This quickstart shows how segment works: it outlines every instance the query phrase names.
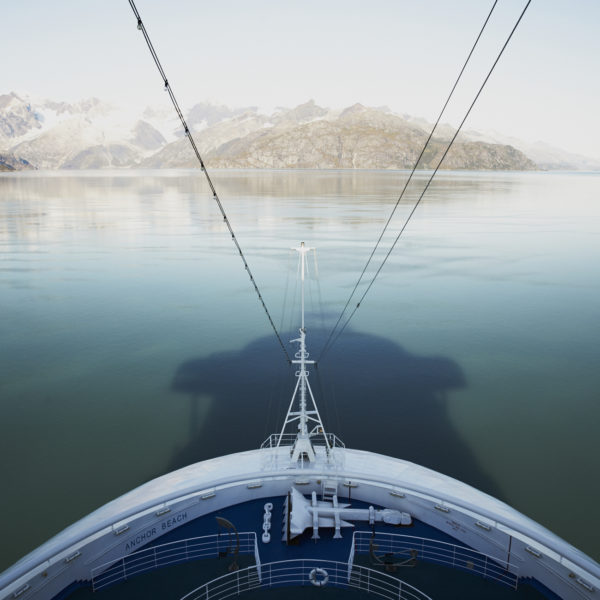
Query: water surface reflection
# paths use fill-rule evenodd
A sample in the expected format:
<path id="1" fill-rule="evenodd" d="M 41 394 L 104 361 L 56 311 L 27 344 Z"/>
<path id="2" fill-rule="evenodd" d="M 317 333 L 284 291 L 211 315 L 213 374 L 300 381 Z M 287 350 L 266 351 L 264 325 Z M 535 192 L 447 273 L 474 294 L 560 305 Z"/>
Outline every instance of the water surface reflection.
<path id="1" fill-rule="evenodd" d="M 311 374 L 311 384 L 327 429 L 339 435 L 348 447 L 368 450 L 406 459 L 455 477 L 498 497 L 502 495 L 496 484 L 482 469 L 453 426 L 448 416 L 448 392 L 466 386 L 465 376 L 456 362 L 449 358 L 440 356 L 417 356 L 388 339 L 348 330 L 317 370 Z M 287 370 L 281 352 L 271 336 L 252 341 L 239 351 L 213 354 L 205 358 L 191 358 L 178 367 L 172 382 L 173 389 L 188 396 L 190 404 L 190 439 L 171 458 L 167 471 L 216 455 L 255 448 L 262 440 L 258 438 L 259 432 L 265 436 L 280 429 L 293 389 L 293 371 Z M 315 347 L 322 347 L 325 332 L 309 330 L 309 342 Z M 213 398 L 208 406 L 200 406 L 207 398 Z"/>

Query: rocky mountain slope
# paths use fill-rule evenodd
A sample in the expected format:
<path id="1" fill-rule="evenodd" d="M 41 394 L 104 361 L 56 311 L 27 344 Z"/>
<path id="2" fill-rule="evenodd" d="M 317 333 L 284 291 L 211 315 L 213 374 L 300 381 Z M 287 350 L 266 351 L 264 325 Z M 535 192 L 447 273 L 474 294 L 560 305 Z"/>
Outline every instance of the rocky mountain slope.
<path id="1" fill-rule="evenodd" d="M 199 148 L 207 164 L 215 168 L 335 168 L 402 169 L 412 168 L 429 134 L 425 129 L 401 116 L 395 115 L 385 108 L 368 108 L 358 104 L 341 111 L 327 111 L 311 101 L 290 110 L 281 110 L 268 118 L 250 110 L 203 130 L 196 137 Z M 461 141 L 452 148 L 442 165 L 445 169 L 498 169 L 529 170 L 537 168 L 535 163 L 513 147 L 482 142 Z M 196 164 L 187 140 L 181 139 L 168 145 L 140 164 L 145 167 L 192 167 Z M 424 169 L 434 167 L 446 148 L 446 143 L 434 139 L 419 166 Z"/>
<path id="2" fill-rule="evenodd" d="M 271 115 L 263 114 L 254 107 L 231 110 L 226 106 L 201 103 L 187 111 L 186 119 L 206 164 L 213 168 L 333 168 L 412 169 L 432 126 L 421 119 L 395 114 L 385 107 L 371 108 L 357 104 L 342 110 L 329 110 L 310 101 L 292 109 L 279 108 Z M 180 124 L 169 108 L 149 109 L 136 115 L 93 98 L 73 104 L 45 100 L 34 101 L 14 92 L 0 96 L 0 169 L 36 168 L 41 169 L 86 169 L 134 167 L 151 168 L 196 167 L 197 163 L 187 140 L 182 134 Z M 539 168 L 530 152 L 519 147 L 517 141 L 470 132 L 460 135 L 442 164 L 444 169 L 529 170 Z M 433 168 L 440 158 L 453 131 L 449 125 L 439 127 L 439 137 L 434 138 L 419 165 L 423 169 Z M 564 169 L 568 161 L 556 160 L 543 165 L 557 164 Z"/>
<path id="3" fill-rule="evenodd" d="M 36 168 L 29 163 L 29 162 L 24 159 L 19 159 L 11 154 L 0 154 L 0 171 L 9 171 L 20 170 L 33 169 Z"/>
<path id="4" fill-rule="evenodd" d="M 520 150 L 536 163 L 541 170 L 583 170 L 596 171 L 600 170 L 600 161 L 581 155 L 572 153 L 543 142 L 529 143 L 513 137 L 507 136 L 495 131 L 485 132 L 466 131 L 463 138 L 473 141 L 485 141 L 497 144 L 510 145 Z"/>
<path id="5" fill-rule="evenodd" d="M 428 136 L 428 132 L 408 122 L 401 117 L 359 105 L 344 110 L 337 118 L 312 120 L 295 124 L 289 127 L 275 126 L 232 141 L 207 154 L 207 162 L 217 167 L 292 168 L 397 169 L 408 169 L 413 167 Z M 513 147 L 479 143 L 462 142 L 453 146 L 442 164 L 445 169 L 495 169 L 528 170 L 535 169 L 536 165 L 524 155 Z M 444 142 L 433 140 L 420 162 L 419 168 L 430 169 L 436 166 L 446 147 Z"/>

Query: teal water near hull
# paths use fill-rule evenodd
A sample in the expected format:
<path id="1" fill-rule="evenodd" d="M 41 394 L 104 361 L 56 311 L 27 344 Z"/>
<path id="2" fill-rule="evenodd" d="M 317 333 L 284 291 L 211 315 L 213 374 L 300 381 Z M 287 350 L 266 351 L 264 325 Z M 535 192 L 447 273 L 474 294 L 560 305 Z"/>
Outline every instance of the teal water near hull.
<path id="1" fill-rule="evenodd" d="M 200 172 L 186 171 L 46 172 L 0 174 L 0 478 L 1 570 L 75 520 L 146 480 L 196 460 L 258 446 L 281 422 L 290 397 L 292 377 Z M 352 323 L 311 377 L 326 425 L 349 445 L 405 458 L 455 476 L 504 500 L 599 560 L 597 501 L 600 493 L 598 424 L 600 420 L 598 348 L 600 333 L 600 176 L 596 174 L 440 172 Z M 317 359 L 325 337 L 342 308 L 396 200 L 408 173 L 373 171 L 215 171 L 215 184 L 275 321 L 290 340 L 300 315 L 295 287 L 296 260 L 289 248 L 302 241 L 317 248 L 317 265 L 311 258 L 307 316 L 309 348 Z M 421 173 L 409 190 L 376 257 L 386 252 L 426 179 Z"/>

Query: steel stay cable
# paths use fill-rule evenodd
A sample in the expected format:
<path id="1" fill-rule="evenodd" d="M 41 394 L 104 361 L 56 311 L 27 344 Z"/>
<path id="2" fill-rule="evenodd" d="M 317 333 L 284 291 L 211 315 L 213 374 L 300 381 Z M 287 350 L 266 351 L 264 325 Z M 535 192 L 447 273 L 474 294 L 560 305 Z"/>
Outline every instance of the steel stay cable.
<path id="1" fill-rule="evenodd" d="M 240 256 L 272 328 L 283 351 L 289 364 L 291 364 L 291 359 L 285 347 L 264 300 L 252 273 L 235 234 L 216 191 L 215 187 L 205 167 L 204 163 L 173 92 L 151 41 L 135 4 L 134 0 L 128 0 L 137 21 L 137 27 L 142 32 L 153 59 L 162 78 L 166 91 L 167 91 L 178 116 L 184 128 L 184 132 L 190 143 L 203 172 L 213 196 Z"/>
<path id="2" fill-rule="evenodd" d="M 286 279 L 281 316 L 280 324 L 279 328 L 282 332 L 285 324 L 286 309 L 288 299 L 289 283 L 290 276 L 291 270 L 290 262 L 291 253 L 291 249 L 288 253 L 288 259 L 286 265 Z"/>
<path id="3" fill-rule="evenodd" d="M 317 286 L 318 302 L 318 308 L 320 315 L 321 328 L 324 332 L 325 328 L 325 315 L 324 306 L 322 298 L 322 294 L 318 269 L 317 256 L 316 248 L 313 250 L 314 264 L 314 269 L 316 282 Z"/>
<path id="4" fill-rule="evenodd" d="M 402 199 L 425 152 L 453 95 L 455 90 L 486 27 L 497 4 L 498 0 L 495 0 L 469 53 L 440 112 L 434 125 L 426 141 L 421 150 L 419 155 L 399 196 L 367 261 L 349 297 L 326 341 L 320 353 L 321 356 L 325 353 L 331 340 L 360 284 L 387 229 Z"/>
<path id="5" fill-rule="evenodd" d="M 326 353 L 337 340 L 343 332 L 363 301 L 382 269 L 420 203 L 433 179 L 464 124 L 485 86 L 512 37 L 530 4 L 532 0 L 528 0 L 519 17 L 506 40 L 471 104 L 455 133 L 418 199 L 405 221 L 401 229 L 376 272 L 356 305 L 342 327 L 329 345 L 321 354 L 319 358 L 319 363 Z"/>

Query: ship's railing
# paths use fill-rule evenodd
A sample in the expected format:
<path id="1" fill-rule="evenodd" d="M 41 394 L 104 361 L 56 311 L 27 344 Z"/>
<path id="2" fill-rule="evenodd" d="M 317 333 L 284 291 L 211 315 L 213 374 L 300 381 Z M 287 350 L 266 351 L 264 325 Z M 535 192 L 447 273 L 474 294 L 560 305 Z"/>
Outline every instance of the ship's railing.
<path id="1" fill-rule="evenodd" d="M 254 548 L 255 560 L 255 565 L 257 569 L 257 574 L 260 581 L 262 581 L 262 568 L 258 546 L 256 542 L 256 536 L 255 538 Z"/>
<path id="2" fill-rule="evenodd" d="M 151 547 L 129 554 L 115 561 L 110 561 L 91 570 L 92 589 L 96 591 L 132 577 L 171 565 L 179 564 L 198 559 L 215 558 L 225 556 L 234 556 L 237 545 L 236 536 L 231 536 L 227 533 L 190 538 Z M 258 555 L 258 547 L 255 532 L 239 532 L 239 555 Z"/>
<path id="3" fill-rule="evenodd" d="M 354 560 L 356 549 L 356 545 L 353 537 L 353 542 L 351 546 L 348 561 L 348 576 L 350 579 L 351 573 L 351 571 L 354 565 Z"/>
<path id="4" fill-rule="evenodd" d="M 391 566 L 395 563 L 407 562 L 412 559 L 448 566 L 479 575 L 516 589 L 518 585 L 518 566 L 503 559 L 484 554 L 467 547 L 426 538 L 378 532 L 373 539 L 371 532 L 363 531 L 355 531 L 353 537 L 351 555 L 353 559 L 355 554 L 374 554 L 377 559 L 382 561 L 383 566 Z"/>
<path id="5" fill-rule="evenodd" d="M 286 433 L 282 434 L 272 434 L 261 444 L 260 448 L 274 448 L 278 446 L 291 446 L 295 443 L 297 436 L 295 433 Z M 343 448 L 345 447 L 344 443 L 333 433 L 315 433 L 309 438 L 314 446 L 327 446 L 326 439 L 330 448 L 334 448 L 338 447 Z"/>
<path id="6" fill-rule="evenodd" d="M 255 565 L 222 576 L 198 587 L 181 598 L 181 600 L 219 600 L 257 589 L 265 589 L 282 586 L 311 586 L 324 587 L 328 586 L 347 589 L 357 589 L 391 600 L 432 600 L 428 596 L 416 588 L 390 575 L 365 567 L 355 565 L 348 572 L 348 563 L 314 559 L 296 559 L 262 564 L 260 569 L 261 575 L 259 580 L 259 569 Z"/>

